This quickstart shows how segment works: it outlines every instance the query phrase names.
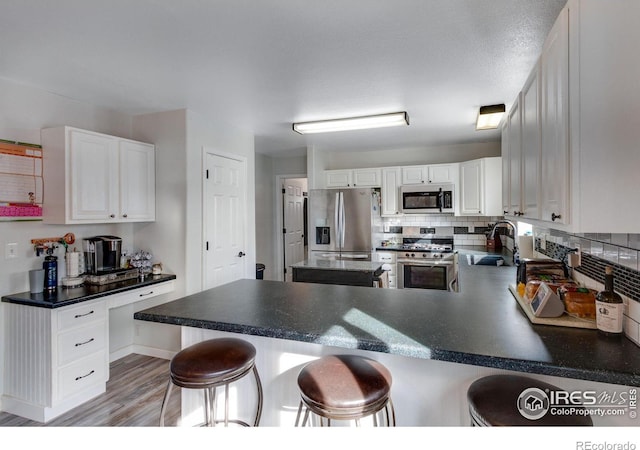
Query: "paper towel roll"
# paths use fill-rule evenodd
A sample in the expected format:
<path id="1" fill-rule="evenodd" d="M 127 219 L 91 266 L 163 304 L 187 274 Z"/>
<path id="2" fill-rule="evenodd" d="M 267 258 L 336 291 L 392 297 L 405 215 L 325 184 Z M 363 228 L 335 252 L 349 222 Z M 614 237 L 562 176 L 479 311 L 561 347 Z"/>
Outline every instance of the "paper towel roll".
<path id="1" fill-rule="evenodd" d="M 67 277 L 78 277 L 80 273 L 80 252 L 75 251 L 71 252 L 67 252 L 65 255 Z"/>
<path id="2" fill-rule="evenodd" d="M 524 235 L 522 236 L 518 236 L 518 246 L 519 254 L 520 258 L 533 258 L 534 252 L 534 243 L 533 236 Z"/>

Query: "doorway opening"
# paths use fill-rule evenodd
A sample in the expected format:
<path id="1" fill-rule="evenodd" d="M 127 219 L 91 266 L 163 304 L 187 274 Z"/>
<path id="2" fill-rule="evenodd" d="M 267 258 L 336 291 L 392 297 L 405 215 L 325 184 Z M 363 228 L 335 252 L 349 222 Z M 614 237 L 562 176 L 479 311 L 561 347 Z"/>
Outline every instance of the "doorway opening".
<path id="1" fill-rule="evenodd" d="M 277 256 L 276 267 L 276 276 L 279 281 L 291 281 L 292 270 L 291 265 L 306 259 L 308 254 L 307 221 L 307 201 L 308 183 L 306 175 L 279 175 L 276 180 L 276 206 L 276 242 L 275 251 Z"/>

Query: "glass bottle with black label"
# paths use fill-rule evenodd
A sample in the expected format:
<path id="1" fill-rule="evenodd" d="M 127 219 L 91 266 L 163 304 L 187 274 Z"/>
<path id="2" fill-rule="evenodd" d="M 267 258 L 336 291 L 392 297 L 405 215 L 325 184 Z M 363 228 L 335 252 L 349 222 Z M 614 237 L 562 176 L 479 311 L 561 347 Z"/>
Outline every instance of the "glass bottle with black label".
<path id="1" fill-rule="evenodd" d="M 598 293 L 596 297 L 596 323 L 598 331 L 604 336 L 618 337 L 622 335 L 623 329 L 623 317 L 624 305 L 621 296 L 614 291 L 614 284 L 613 267 L 607 266 L 605 270 L 605 279 L 604 290 Z"/>

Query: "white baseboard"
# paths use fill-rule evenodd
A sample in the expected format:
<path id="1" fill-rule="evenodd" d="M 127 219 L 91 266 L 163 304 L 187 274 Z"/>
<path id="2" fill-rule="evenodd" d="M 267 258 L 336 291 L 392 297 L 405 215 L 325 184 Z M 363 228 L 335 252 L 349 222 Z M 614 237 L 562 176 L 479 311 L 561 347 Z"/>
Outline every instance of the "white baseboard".
<path id="1" fill-rule="evenodd" d="M 129 355 L 133 353 L 162 359 L 171 360 L 176 353 L 175 351 L 166 350 L 142 345 L 132 344 L 110 353 L 109 358 L 110 363 Z"/>
<path id="2" fill-rule="evenodd" d="M 134 345 L 128 345 L 115 351 L 110 353 L 109 358 L 109 362 L 111 363 L 128 355 L 135 352 L 133 350 Z"/>
<path id="3" fill-rule="evenodd" d="M 133 344 L 133 353 L 154 357 L 169 360 L 171 360 L 177 352 L 169 350 L 139 345 Z"/>

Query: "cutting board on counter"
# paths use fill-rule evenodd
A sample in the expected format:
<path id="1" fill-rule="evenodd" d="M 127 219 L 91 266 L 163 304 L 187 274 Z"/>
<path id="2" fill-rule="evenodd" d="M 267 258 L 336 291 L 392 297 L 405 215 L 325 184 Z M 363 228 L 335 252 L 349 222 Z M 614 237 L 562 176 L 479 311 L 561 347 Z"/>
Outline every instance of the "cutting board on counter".
<path id="1" fill-rule="evenodd" d="M 531 323 L 538 324 L 568 327 L 592 329 L 597 329 L 595 320 L 572 317 L 565 313 L 561 317 L 551 318 L 536 317 L 525 299 L 519 295 L 517 288 L 513 285 L 509 285 L 509 290 L 527 316 Z"/>

